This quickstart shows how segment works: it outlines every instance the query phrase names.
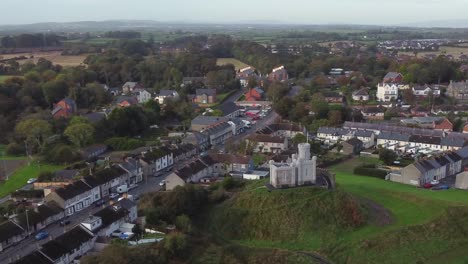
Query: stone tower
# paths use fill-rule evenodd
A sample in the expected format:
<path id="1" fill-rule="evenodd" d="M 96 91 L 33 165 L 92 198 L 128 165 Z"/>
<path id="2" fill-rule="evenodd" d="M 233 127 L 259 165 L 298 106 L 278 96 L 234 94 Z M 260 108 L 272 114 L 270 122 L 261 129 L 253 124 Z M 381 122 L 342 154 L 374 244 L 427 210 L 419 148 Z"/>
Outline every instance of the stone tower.
<path id="1" fill-rule="evenodd" d="M 297 185 L 312 184 L 316 184 L 316 156 L 310 158 L 310 143 L 302 143 L 298 145 L 298 154 L 297 167 L 298 171 L 297 176 Z"/>

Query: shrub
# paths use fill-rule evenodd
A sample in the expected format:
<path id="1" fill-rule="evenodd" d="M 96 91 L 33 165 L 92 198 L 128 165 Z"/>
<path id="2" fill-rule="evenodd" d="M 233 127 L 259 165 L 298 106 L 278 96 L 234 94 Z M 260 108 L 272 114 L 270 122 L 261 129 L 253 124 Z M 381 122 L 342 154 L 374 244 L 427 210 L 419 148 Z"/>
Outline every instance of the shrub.
<path id="1" fill-rule="evenodd" d="M 11 142 L 13 143 L 8 144 L 6 148 L 6 152 L 8 155 L 17 156 L 23 155 L 25 153 L 25 149 L 24 146 L 15 142 Z"/>
<path id="2" fill-rule="evenodd" d="M 53 147 L 48 151 L 43 152 L 45 153 L 44 158 L 47 162 L 55 164 L 67 164 L 72 163 L 77 160 L 79 159 L 79 157 L 77 153 L 70 146 L 63 144 L 58 144 Z"/>
<path id="3" fill-rule="evenodd" d="M 388 173 L 384 170 L 376 168 L 376 166 L 372 164 L 373 165 L 363 165 L 356 167 L 353 171 L 353 173 L 357 175 L 373 177 L 382 179 L 386 179 L 385 178 Z"/>
<path id="4" fill-rule="evenodd" d="M 115 137 L 109 139 L 105 141 L 105 145 L 106 144 L 113 148 L 114 150 L 121 151 L 131 150 L 145 145 L 143 141 L 136 139 L 132 138 L 120 137 Z"/>

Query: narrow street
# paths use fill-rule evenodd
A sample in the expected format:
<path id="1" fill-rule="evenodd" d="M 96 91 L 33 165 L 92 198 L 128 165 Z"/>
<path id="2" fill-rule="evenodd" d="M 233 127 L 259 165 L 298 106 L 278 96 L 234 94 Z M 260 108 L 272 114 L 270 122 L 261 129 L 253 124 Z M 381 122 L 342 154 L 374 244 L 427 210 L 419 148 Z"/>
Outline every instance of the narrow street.
<path id="1" fill-rule="evenodd" d="M 44 244 L 76 226 L 89 216 L 104 208 L 109 202 L 105 203 L 107 204 L 98 207 L 93 205 L 67 218 L 72 222 L 64 227 L 60 226 L 58 222 L 50 225 L 42 230 L 49 233 L 49 237 L 43 240 L 37 241 L 34 236 L 37 232 L 32 234 L 27 238 L 16 245 L 8 248 L 4 251 L 0 253 L 0 264 L 8 264 L 24 256 L 29 254 L 40 247 L 40 245 Z M 129 194 L 134 195 L 141 195 L 150 192 L 158 191 L 162 188 L 159 184 L 162 180 L 166 178 L 169 173 L 166 173 L 158 177 L 149 177 L 142 182 L 134 189 L 130 190 Z"/>

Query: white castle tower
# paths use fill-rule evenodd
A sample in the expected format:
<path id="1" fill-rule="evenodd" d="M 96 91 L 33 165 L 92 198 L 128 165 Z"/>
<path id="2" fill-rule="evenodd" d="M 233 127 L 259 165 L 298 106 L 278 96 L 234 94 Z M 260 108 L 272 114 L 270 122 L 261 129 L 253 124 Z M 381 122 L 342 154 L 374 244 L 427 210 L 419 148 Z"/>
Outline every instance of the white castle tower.
<path id="1" fill-rule="evenodd" d="M 275 187 L 281 187 L 286 186 L 291 187 L 317 183 L 316 182 L 316 157 L 310 157 L 310 143 L 302 143 L 298 145 L 298 154 L 293 154 L 290 162 L 284 163 L 276 163 L 270 160 L 270 184 Z"/>

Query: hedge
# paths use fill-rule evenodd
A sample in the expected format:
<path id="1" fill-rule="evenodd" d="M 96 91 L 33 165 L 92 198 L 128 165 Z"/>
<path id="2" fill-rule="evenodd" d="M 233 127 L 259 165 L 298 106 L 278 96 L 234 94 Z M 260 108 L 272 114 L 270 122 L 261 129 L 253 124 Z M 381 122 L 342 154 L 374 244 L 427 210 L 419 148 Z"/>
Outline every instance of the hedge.
<path id="1" fill-rule="evenodd" d="M 357 166 L 353 171 L 353 173 L 357 175 L 364 176 L 373 177 L 383 179 L 388 175 L 387 171 L 380 169 L 375 168 L 375 164 L 374 166 L 368 165 Z"/>

